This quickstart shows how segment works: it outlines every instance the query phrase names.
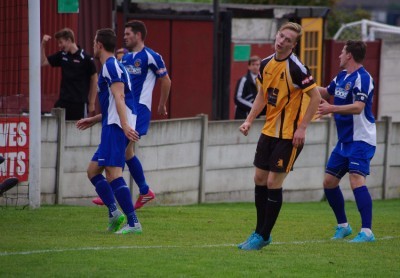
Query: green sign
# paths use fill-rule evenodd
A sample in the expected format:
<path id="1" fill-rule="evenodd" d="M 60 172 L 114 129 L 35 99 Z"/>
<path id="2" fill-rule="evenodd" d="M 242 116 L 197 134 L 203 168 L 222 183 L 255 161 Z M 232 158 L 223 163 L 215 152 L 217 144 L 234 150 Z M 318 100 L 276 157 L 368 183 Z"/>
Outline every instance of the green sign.
<path id="1" fill-rule="evenodd" d="M 234 48 L 234 61 L 248 61 L 250 57 L 251 50 L 251 46 L 249 45 L 235 45 Z"/>
<path id="2" fill-rule="evenodd" d="M 79 0 L 58 0 L 58 13 L 78 13 L 79 11 Z"/>

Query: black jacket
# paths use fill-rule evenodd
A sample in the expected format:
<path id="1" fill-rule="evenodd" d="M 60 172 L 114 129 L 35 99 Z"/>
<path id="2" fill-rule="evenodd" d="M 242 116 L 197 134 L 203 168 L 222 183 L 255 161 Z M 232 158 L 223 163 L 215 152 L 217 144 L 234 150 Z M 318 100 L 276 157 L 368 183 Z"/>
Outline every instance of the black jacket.
<path id="1" fill-rule="evenodd" d="M 252 78 L 250 71 L 248 71 L 246 75 L 239 79 L 236 86 L 235 96 L 234 101 L 236 106 L 235 119 L 245 118 L 250 111 L 257 94 L 257 88 L 255 82 Z"/>

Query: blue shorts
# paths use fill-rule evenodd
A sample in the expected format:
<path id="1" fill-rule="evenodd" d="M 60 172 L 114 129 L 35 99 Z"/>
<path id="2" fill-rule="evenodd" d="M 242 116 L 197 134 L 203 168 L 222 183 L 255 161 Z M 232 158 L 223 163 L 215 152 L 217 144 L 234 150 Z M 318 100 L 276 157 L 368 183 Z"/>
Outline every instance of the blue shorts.
<path id="1" fill-rule="evenodd" d="M 141 136 L 146 135 L 149 128 L 151 117 L 151 111 L 144 105 L 139 103 L 137 106 L 137 111 L 136 130 L 139 134 L 139 136 Z"/>
<path id="2" fill-rule="evenodd" d="M 375 153 L 376 147 L 362 141 L 356 141 L 352 142 L 344 143 L 338 142 L 329 159 L 326 168 L 325 172 L 334 176 L 340 179 L 348 172 L 351 173 L 355 173 L 364 176 L 370 175 L 370 163 Z"/>
<path id="3" fill-rule="evenodd" d="M 116 124 L 110 124 L 112 125 L 103 126 L 101 134 L 101 141 L 99 146 L 92 158 L 92 161 L 97 161 L 99 166 L 123 167 L 125 163 L 125 151 L 128 139 L 126 137 L 122 129 Z"/>

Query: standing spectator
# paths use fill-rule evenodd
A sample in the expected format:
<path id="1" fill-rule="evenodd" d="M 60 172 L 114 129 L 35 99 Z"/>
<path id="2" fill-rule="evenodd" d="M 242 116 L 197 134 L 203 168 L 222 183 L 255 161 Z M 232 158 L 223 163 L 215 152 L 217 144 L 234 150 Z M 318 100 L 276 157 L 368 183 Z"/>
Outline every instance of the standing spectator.
<path id="1" fill-rule="evenodd" d="M 346 42 L 339 57 L 342 70 L 333 80 L 327 88 L 318 87 L 323 99 L 317 112 L 320 116 L 333 113 L 337 127 L 338 143 L 332 152 L 327 164 L 323 184 L 326 197 L 335 215 L 338 224 L 333 239 L 342 239 L 352 234 L 352 229 L 347 220 L 343 195 L 339 185 L 341 179 L 348 171 L 350 183 L 361 218 L 362 224 L 361 230 L 351 242 L 372 242 L 376 240 L 372 230 L 372 199 L 366 184 L 366 176 L 370 174 L 370 163 L 376 149 L 376 128 L 375 121 L 372 111 L 372 106 L 374 90 L 374 83 L 371 76 L 362 65 L 366 52 L 366 44 L 361 41 L 350 41 Z M 334 101 L 333 106 L 326 101 L 332 94 Z"/>
<path id="2" fill-rule="evenodd" d="M 98 86 L 99 90 L 98 95 L 102 113 L 95 116 L 94 117 L 102 121 L 101 141 L 98 148 L 89 164 L 87 172 L 90 180 L 95 187 L 98 194 L 108 208 L 109 214 L 109 223 L 108 230 L 120 234 L 126 234 L 131 233 L 138 234 L 142 232 L 142 228 L 137 218 L 131 197 L 130 191 L 122 175 L 122 170 L 125 163 L 125 148 L 139 139 L 138 133 L 134 130 L 136 123 L 137 114 L 131 89 L 131 85 L 128 74 L 122 64 L 120 64 L 114 56 L 116 40 L 116 35 L 112 29 L 101 29 L 96 32 L 94 43 L 94 56 L 99 59 L 102 65 L 101 71 L 99 75 Z M 76 126 L 80 129 L 84 129 L 94 124 L 86 118 L 78 121 Z M 127 218 L 127 223 L 121 230 L 117 231 L 125 220 L 124 216 L 117 207 L 114 197 L 114 195 Z M 105 170 L 106 178 L 101 174 Z"/>
<path id="3" fill-rule="evenodd" d="M 67 27 L 57 32 L 55 36 L 60 51 L 46 57 L 45 50 L 45 46 L 51 38 L 49 35 L 44 35 L 41 44 L 41 66 L 51 65 L 53 67 L 61 67 L 62 77 L 61 81 L 59 98 L 53 106 L 66 109 L 66 120 L 78 120 L 87 116 L 87 114 L 94 115 L 95 109 L 95 103 L 97 91 L 97 74 L 95 65 L 92 57 L 86 53 L 76 44 L 73 31 Z"/>
<path id="4" fill-rule="evenodd" d="M 167 112 L 166 103 L 170 92 L 171 82 L 164 62 L 160 54 L 145 46 L 144 41 L 147 34 L 147 30 L 145 24 L 141 21 L 135 20 L 125 24 L 124 38 L 126 47 L 131 51 L 124 55 L 122 62 L 130 75 L 138 113 L 136 129 L 140 137 L 146 135 L 150 124 L 151 117 L 152 95 L 155 84 L 158 78 L 161 84 L 161 93 L 158 108 L 158 114 L 166 116 Z M 139 209 L 148 202 L 155 198 L 155 194 L 149 187 L 146 181 L 142 165 L 140 161 L 134 152 L 134 148 L 128 148 L 126 155 L 126 163 L 133 178 L 139 188 L 140 193 L 135 205 L 135 209 Z M 103 204 L 99 198 L 94 198 L 93 203 L 100 205 Z"/>
<path id="5" fill-rule="evenodd" d="M 248 69 L 247 74 L 239 79 L 237 83 L 234 101 L 236 106 L 235 109 L 235 119 L 246 119 L 252 107 L 254 101 L 256 97 L 258 91 L 257 90 L 256 79 L 259 74 L 260 65 L 261 61 L 260 57 L 256 56 L 252 56 L 248 61 Z"/>
<path id="6" fill-rule="evenodd" d="M 266 105 L 266 120 L 259 139 L 254 159 L 255 173 L 254 179 L 255 185 L 255 201 L 257 221 L 255 231 L 242 243 L 237 246 L 243 250 L 258 250 L 271 243 L 272 239 L 271 233 L 279 214 L 282 204 L 282 185 L 287 175 L 292 169 L 295 162 L 303 147 L 305 140 L 306 129 L 316 112 L 321 99 L 315 83 L 309 71 L 299 60 L 293 52 L 303 33 L 303 28 L 298 24 L 289 22 L 281 26 L 276 35 L 275 48 L 274 54 L 262 60 L 260 68 L 260 75 L 258 79 L 258 93 L 251 110 L 245 121 L 240 127 L 240 131 L 247 137 L 253 121 Z M 303 117 L 301 109 L 303 94 L 310 96 L 310 103 Z"/>

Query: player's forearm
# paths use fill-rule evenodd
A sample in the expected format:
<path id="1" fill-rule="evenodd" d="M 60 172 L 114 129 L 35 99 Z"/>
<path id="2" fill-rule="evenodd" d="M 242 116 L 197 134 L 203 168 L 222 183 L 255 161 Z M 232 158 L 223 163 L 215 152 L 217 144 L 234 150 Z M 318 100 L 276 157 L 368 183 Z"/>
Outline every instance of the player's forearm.
<path id="1" fill-rule="evenodd" d="M 321 97 L 319 93 L 317 88 L 315 88 L 306 93 L 310 96 L 310 101 L 301 123 L 300 122 L 299 128 L 301 128 L 306 129 L 308 125 L 311 121 L 316 113 L 321 100 Z"/>
<path id="2" fill-rule="evenodd" d="M 360 114 L 363 110 L 365 106 L 365 104 L 364 103 L 360 101 L 356 101 L 355 103 L 346 105 L 332 105 L 332 113 L 347 115 L 356 114 Z"/>
<path id="3" fill-rule="evenodd" d="M 122 126 L 120 127 L 124 129 L 128 124 L 128 122 L 126 114 L 126 107 L 124 99 L 124 97 L 120 95 L 119 95 L 115 97 L 115 100 L 117 112 L 118 113 L 121 125 Z"/>
<path id="4" fill-rule="evenodd" d="M 95 107 L 97 92 L 97 74 L 93 74 L 90 81 L 89 98 L 88 96 L 89 103 L 89 107 L 88 112 L 90 113 L 94 113 L 95 111 Z"/>
<path id="5" fill-rule="evenodd" d="M 171 85 L 171 81 L 168 75 L 167 75 L 161 79 L 161 91 L 159 103 L 159 106 L 163 106 L 166 105 L 169 96 Z"/>
<path id="6" fill-rule="evenodd" d="M 317 87 L 318 91 L 323 99 L 328 100 L 330 96 L 330 95 L 327 90 L 327 88 L 323 87 Z"/>
<path id="7" fill-rule="evenodd" d="M 93 123 L 101 122 L 102 118 L 102 114 L 98 114 L 96 115 L 92 117 L 91 118 Z"/>
<path id="8" fill-rule="evenodd" d="M 45 42 L 42 42 L 41 45 L 41 66 L 44 66 L 49 65 L 47 57 L 45 53 Z"/>
<path id="9" fill-rule="evenodd" d="M 113 96 L 115 100 L 116 109 L 120 120 L 121 128 L 125 131 L 129 126 L 127 118 L 127 114 L 125 100 L 124 87 L 125 85 L 121 82 L 116 82 L 111 85 L 110 89 Z"/>
<path id="10" fill-rule="evenodd" d="M 248 115 L 246 119 L 246 122 L 252 123 L 255 118 L 257 118 L 260 113 L 261 113 L 265 106 L 265 104 L 262 92 L 259 92 L 256 97 L 256 98 Z"/>

